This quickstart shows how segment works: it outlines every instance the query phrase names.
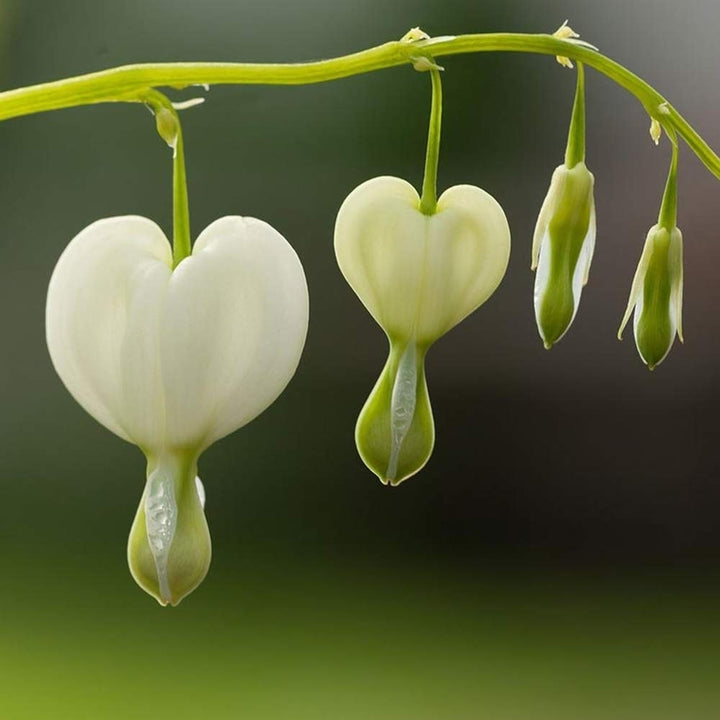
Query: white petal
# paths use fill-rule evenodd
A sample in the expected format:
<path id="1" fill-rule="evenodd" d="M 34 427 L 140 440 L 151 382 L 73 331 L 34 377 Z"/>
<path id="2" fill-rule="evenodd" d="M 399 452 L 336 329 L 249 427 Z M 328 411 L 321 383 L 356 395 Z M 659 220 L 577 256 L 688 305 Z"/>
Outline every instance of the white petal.
<path id="1" fill-rule="evenodd" d="M 646 272 L 650 257 L 652 245 L 650 241 L 659 226 L 656 225 L 651 228 L 646 237 L 645 243 L 632 282 L 628 303 L 617 335 L 618 339 L 622 339 L 622 334 L 627 323 L 634 309 L 635 313 L 633 327 L 637 326 L 638 319 L 642 312 L 643 304 L 643 286 Z"/>
<path id="2" fill-rule="evenodd" d="M 596 236 L 596 213 L 594 201 L 594 196 L 590 197 L 591 207 L 590 220 L 587 234 L 583 244 L 578 262 L 580 286 L 574 293 L 578 303 L 579 301 L 583 286 L 587 284 L 589 277 L 590 268 L 595 248 Z M 573 284 L 575 289 L 575 277 Z"/>
<path id="3" fill-rule="evenodd" d="M 189 448 L 198 452 L 218 438 L 249 422 L 276 398 L 294 373 L 303 347 L 308 321 L 308 297 L 304 274 L 296 254 L 282 236 L 264 222 L 250 218 L 226 217 L 211 224 L 200 236 L 191 255 L 172 272 L 172 253 L 167 239 L 156 225 L 145 218 L 123 217 L 99 221 L 79 233 L 63 254 L 51 278 L 47 304 L 47 340 L 53 363 L 68 389 L 83 407 L 108 428 L 156 457 L 165 449 Z"/>
<path id="4" fill-rule="evenodd" d="M 494 198 L 477 186 L 459 185 L 450 188 L 439 197 L 435 216 L 427 217 L 428 244 L 419 315 L 418 337 L 436 337 L 446 332 L 488 299 L 502 280 L 508 263 L 510 250 L 510 230 L 503 210 Z"/>
<path id="5" fill-rule="evenodd" d="M 533 297 L 536 319 L 538 316 L 538 311 L 549 282 L 552 260 L 553 246 L 550 242 L 547 230 L 541 240 L 537 242 L 538 252 L 538 257 L 534 259 L 534 266 L 530 269 L 535 270 L 535 276 L 533 292 Z M 538 327 L 541 337 L 543 333 L 542 328 Z"/>
<path id="6" fill-rule="evenodd" d="M 554 170 L 548 192 L 545 197 L 538 216 L 533 235 L 532 250 L 531 270 L 535 270 L 538 267 L 541 249 L 546 239 L 548 225 L 556 206 L 558 193 L 564 180 L 564 174 L 567 170 L 565 165 L 560 165 Z"/>
<path id="7" fill-rule="evenodd" d="M 345 200 L 338 213 L 335 229 L 335 249 L 338 263 L 346 279 L 376 321 L 389 333 L 397 332 L 404 334 L 415 321 L 424 258 L 426 217 L 418 210 L 419 198 L 414 188 L 404 180 L 393 177 L 379 177 L 368 181 L 355 188 Z"/>
<path id="8" fill-rule="evenodd" d="M 154 223 L 142 217 L 126 216 L 100 220 L 81 231 L 66 248 L 56 266 L 49 285 L 46 309 L 46 331 L 48 348 L 56 370 L 71 394 L 96 419 L 119 436 L 145 447 L 155 446 L 163 432 L 163 412 L 159 381 L 158 326 L 172 261 L 170 246 L 160 228 Z"/>
<path id="9" fill-rule="evenodd" d="M 214 222 L 202 232 L 195 244 L 192 256 L 184 260 L 173 272 L 168 292 L 167 309 L 161 332 L 161 348 L 167 418 L 167 441 L 170 446 L 198 445 L 203 447 L 249 422 L 275 400 L 292 377 L 299 361 L 307 332 L 308 316 L 308 297 L 306 281 L 299 259 L 287 241 L 268 224 L 254 218 L 226 217 Z"/>
<path id="10" fill-rule="evenodd" d="M 681 342 L 684 342 L 682 323 L 683 279 L 683 246 L 682 233 L 676 226 L 671 233 L 671 244 L 669 250 L 669 255 L 670 271 L 674 280 L 671 293 L 671 308 L 670 312 L 677 329 L 677 334 Z"/>
<path id="11" fill-rule="evenodd" d="M 495 200 L 481 189 L 466 185 L 450 188 L 439 198 L 436 213 L 428 217 L 419 211 L 419 195 L 409 183 L 396 177 L 379 177 L 363 183 L 347 197 L 338 214 L 335 231 L 335 248 L 339 266 L 348 281 L 372 315 L 390 336 L 408 337 L 415 336 L 419 342 L 431 342 L 446 332 L 487 299 L 503 277 L 509 256 L 510 232 L 503 211 Z"/>
<path id="12" fill-rule="evenodd" d="M 199 476 L 195 476 L 195 483 L 196 489 L 201 506 L 204 510 L 206 502 L 206 492 L 203 484 Z"/>

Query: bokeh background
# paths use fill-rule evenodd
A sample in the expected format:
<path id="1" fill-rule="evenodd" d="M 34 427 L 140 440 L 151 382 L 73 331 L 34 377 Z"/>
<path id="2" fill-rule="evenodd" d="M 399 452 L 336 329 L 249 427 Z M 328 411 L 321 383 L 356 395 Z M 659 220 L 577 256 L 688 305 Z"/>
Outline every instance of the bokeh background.
<path id="1" fill-rule="evenodd" d="M 203 106 L 184 113 L 193 232 L 226 213 L 262 217 L 286 235 L 303 260 L 311 291 L 311 329 L 301 365 L 286 393 L 255 422 L 207 451 L 201 464 L 215 549 L 211 572 L 202 587 L 175 609 L 163 609 L 136 587 L 125 568 L 125 540 L 144 482 L 143 457 L 85 415 L 55 377 L 43 342 L 45 285 L 62 248 L 81 228 L 101 217 L 138 212 L 171 229 L 170 157 L 142 106 L 104 105 L 11 120 L 0 125 L 0 306 L 3 310 L 0 434 L 0 719 L 414 720 L 712 720 L 720 716 L 720 488 L 718 480 L 720 185 L 687 150 L 680 155 L 680 224 L 686 239 L 685 347 L 677 345 L 659 370 L 650 374 L 636 355 L 631 332 L 621 344 L 614 338 L 645 235 L 656 217 L 670 149 L 650 144 L 647 115 L 632 97 L 595 72 L 588 76 L 588 164 L 596 176 L 599 235 L 591 276 L 573 329 L 550 353 L 543 349 L 534 325 L 529 259 L 533 225 L 554 167 L 561 162 L 575 78 L 549 58 L 500 54 L 447 58 L 440 188 L 467 182 L 485 187 L 504 205 L 514 235 L 507 279 L 487 304 L 435 346 L 427 362 L 437 429 L 436 451 L 426 470 L 397 489 L 384 488 L 361 464 L 353 445 L 354 421 L 386 358 L 385 340 L 336 270 L 332 248 L 333 217 L 346 194 L 365 178 L 388 173 L 421 182 L 429 95 L 429 78 L 406 67 L 309 87 L 212 87 Z M 254 0 L 57 0 L 0 0 L 0 86 L 11 88 L 132 62 L 188 60 L 298 61 L 339 55 L 400 37 L 415 24 L 434 35 L 490 31 L 552 32 L 563 20 L 664 92 L 715 148 L 720 147 L 720 6 L 716 0 L 443 0 Z"/>

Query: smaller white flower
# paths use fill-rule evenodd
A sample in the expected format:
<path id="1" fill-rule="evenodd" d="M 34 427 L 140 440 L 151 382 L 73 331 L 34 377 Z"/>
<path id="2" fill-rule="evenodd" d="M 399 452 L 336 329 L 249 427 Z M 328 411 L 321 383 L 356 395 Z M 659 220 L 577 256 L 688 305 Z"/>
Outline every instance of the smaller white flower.
<path id="1" fill-rule="evenodd" d="M 505 273 L 510 251 L 510 232 L 503 210 L 494 198 L 476 186 L 462 185 L 451 187 L 438 198 L 436 211 L 429 216 L 420 211 L 420 196 L 408 182 L 396 177 L 378 177 L 359 185 L 344 201 L 337 216 L 334 241 L 337 261 L 346 280 L 387 335 L 390 345 L 389 358 L 359 417 L 356 427 L 356 444 L 363 461 L 386 484 L 397 485 L 421 469 L 431 455 L 434 442 L 434 426 L 425 377 L 424 359 L 430 345 L 488 299 L 496 289 Z"/>

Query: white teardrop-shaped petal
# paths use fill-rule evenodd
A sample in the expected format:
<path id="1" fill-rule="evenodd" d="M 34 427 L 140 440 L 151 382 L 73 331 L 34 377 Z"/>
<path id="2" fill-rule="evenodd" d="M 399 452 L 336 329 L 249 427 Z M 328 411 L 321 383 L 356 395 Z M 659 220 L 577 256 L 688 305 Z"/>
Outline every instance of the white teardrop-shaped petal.
<path id="1" fill-rule="evenodd" d="M 166 387 L 167 435 L 170 446 L 191 445 L 202 438 L 202 447 L 246 424 L 273 402 L 290 380 L 298 364 L 307 332 L 308 316 L 308 297 L 306 281 L 299 259 L 285 239 L 267 223 L 253 218 L 226 217 L 213 222 L 198 237 L 191 255 L 176 268 L 170 281 L 167 306 L 161 337 L 163 371 Z"/>
<path id="2" fill-rule="evenodd" d="M 622 334 L 638 303 L 640 303 L 640 311 L 642 311 L 643 301 L 642 297 L 643 291 L 643 285 L 652 250 L 652 238 L 658 227 L 657 224 L 650 229 L 647 235 L 635 273 L 633 277 L 628 303 L 617 334 L 618 339 L 622 341 Z"/>
<path id="3" fill-rule="evenodd" d="M 86 228 L 71 242 L 56 266 L 49 288 L 46 317 L 48 347 L 57 372 L 78 402 L 109 429 L 154 455 L 164 448 L 192 448 L 199 452 L 211 442 L 250 421 L 277 397 L 296 370 L 307 330 L 308 299 L 303 270 L 294 251 L 279 233 L 262 221 L 231 216 L 214 222 L 201 235 L 191 255 L 173 270 L 170 245 L 160 229 L 147 218 L 119 217 L 100 221 Z"/>
<path id="4" fill-rule="evenodd" d="M 439 198 L 435 215 L 425 215 L 419 211 L 420 198 L 414 188 L 404 180 L 394 177 L 378 177 L 363 183 L 346 198 L 338 214 L 335 231 L 335 249 L 339 265 L 345 277 L 372 315 L 391 337 L 415 337 L 419 343 L 430 343 L 445 333 L 486 300 L 496 288 L 504 274 L 509 257 L 510 235 L 506 218 L 500 206 L 489 194 L 477 187 L 466 185 L 451 187 Z"/>

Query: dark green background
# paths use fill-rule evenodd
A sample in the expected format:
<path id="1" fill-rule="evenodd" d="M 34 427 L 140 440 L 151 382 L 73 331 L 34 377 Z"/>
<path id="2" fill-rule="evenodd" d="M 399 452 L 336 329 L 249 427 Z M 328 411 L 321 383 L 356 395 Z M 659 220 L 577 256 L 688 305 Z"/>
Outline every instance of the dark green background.
<path id="1" fill-rule="evenodd" d="M 638 358 L 629 332 L 623 344 L 614 339 L 644 237 L 656 218 L 669 152 L 648 140 L 648 118 L 635 100 L 595 72 L 588 76 L 588 165 L 597 177 L 598 243 L 589 283 L 571 333 L 548 353 L 535 333 L 529 265 L 532 229 L 554 167 L 561 162 L 575 77 L 548 57 L 497 55 L 446 58 L 444 131 L 439 187 L 472 182 L 490 191 L 506 209 L 515 243 L 506 280 L 488 303 L 432 349 L 427 370 L 439 437 L 428 468 L 398 489 L 385 488 L 364 468 L 353 447 L 353 422 L 385 359 L 385 339 L 345 284 L 333 260 L 332 232 L 335 213 L 350 189 L 369 177 L 392 173 L 420 185 L 429 95 L 429 78 L 405 67 L 308 88 L 212 87 L 203 106 L 183 113 L 194 233 L 225 213 L 257 216 L 276 226 L 296 248 L 305 266 L 311 293 L 311 332 L 297 375 L 279 401 L 249 426 L 211 448 L 201 459 L 215 556 L 207 581 L 177 609 L 162 609 L 136 587 L 125 568 L 125 540 L 145 480 L 142 455 L 101 428 L 71 399 L 52 370 L 43 339 L 45 287 L 61 250 L 78 231 L 99 217 L 144 214 L 171 230 L 170 157 L 142 106 L 104 105 L 12 120 L 0 125 L 0 305 L 3 309 L 0 438 L 0 719 L 425 720 L 714 720 L 720 706 L 720 585 L 718 361 L 720 186 L 686 150 L 681 154 L 679 223 L 686 240 L 685 346 L 678 346 L 652 375 Z M 489 31 L 553 31 L 567 16 L 583 36 L 657 86 L 715 147 L 720 147 L 720 8 L 714 0 L 422 1 L 65 1 L 0 0 L 0 84 L 10 88 L 127 63 L 172 60 L 294 61 L 339 55 L 400 37 L 414 24 L 435 35 Z"/>

